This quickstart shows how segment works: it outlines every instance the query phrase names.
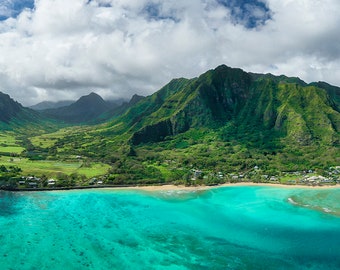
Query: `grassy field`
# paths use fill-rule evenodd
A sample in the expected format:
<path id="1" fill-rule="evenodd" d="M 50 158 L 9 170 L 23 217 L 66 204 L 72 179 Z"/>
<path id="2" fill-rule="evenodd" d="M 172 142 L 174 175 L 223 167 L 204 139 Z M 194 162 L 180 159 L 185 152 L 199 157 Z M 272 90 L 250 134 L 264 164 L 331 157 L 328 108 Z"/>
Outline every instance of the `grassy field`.
<path id="1" fill-rule="evenodd" d="M 0 136 L 0 153 L 6 153 L 11 154 L 11 153 L 15 154 L 19 154 L 25 149 L 19 145 L 16 139 L 13 134 L 9 133 L 1 133 Z"/>
<path id="2" fill-rule="evenodd" d="M 60 173 L 69 175 L 73 173 L 83 174 L 88 178 L 92 177 L 106 174 L 110 166 L 105 164 L 99 163 L 91 163 L 84 167 L 82 161 L 76 162 L 47 161 L 32 161 L 25 158 L 13 158 L 2 156 L 0 159 L 0 164 L 7 166 L 19 166 L 22 170 L 22 174 L 27 176 L 31 175 L 35 175 L 39 176 L 44 174 L 50 177 L 56 177 Z"/>
<path id="3" fill-rule="evenodd" d="M 70 175 L 76 173 L 79 175 L 85 175 L 86 178 L 90 178 L 107 174 L 107 173 L 111 166 L 100 162 L 91 162 L 81 159 L 77 159 L 75 155 L 72 160 L 69 155 L 67 161 L 55 160 L 32 160 L 19 155 L 26 149 L 20 145 L 20 141 L 17 141 L 13 133 L 7 132 L 0 132 L 0 158 L 0 165 L 3 165 L 7 167 L 16 166 L 22 169 L 21 175 L 28 176 L 40 176 L 45 175 L 49 177 L 56 177 L 61 174 Z M 56 140 L 64 138 L 74 131 L 71 129 L 62 129 L 56 132 L 48 134 L 44 134 L 30 138 L 30 140 L 34 146 L 47 149 L 55 144 Z"/>
<path id="4" fill-rule="evenodd" d="M 72 133 L 74 130 L 75 129 L 65 128 L 52 133 L 43 134 L 38 136 L 31 137 L 30 140 L 33 145 L 37 147 L 48 148 L 53 146 L 58 140 L 59 139 L 63 138 L 68 135 Z"/>

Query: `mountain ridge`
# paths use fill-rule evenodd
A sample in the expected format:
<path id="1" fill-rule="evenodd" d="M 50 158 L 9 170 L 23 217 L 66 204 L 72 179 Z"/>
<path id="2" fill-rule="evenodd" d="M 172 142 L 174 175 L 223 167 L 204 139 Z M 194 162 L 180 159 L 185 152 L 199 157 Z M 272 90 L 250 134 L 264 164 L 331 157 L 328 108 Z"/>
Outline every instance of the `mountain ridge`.
<path id="1" fill-rule="evenodd" d="M 39 133 L 39 131 L 47 130 L 51 131 L 57 129 L 60 125 L 52 120 L 45 117 L 39 113 L 29 108 L 24 107 L 18 102 L 14 100 L 7 94 L 0 92 L 0 129 L 3 131 L 14 131 L 18 133 L 25 133 L 30 134 L 35 133 Z"/>
<path id="2" fill-rule="evenodd" d="M 64 124 L 63 120 L 51 122 L 40 113 L 23 107 L 10 99 L 13 108 L 17 108 L 19 113 L 13 113 L 8 123 L 0 122 L 1 126 L 12 127 L 11 135 L 23 151 L 15 154 L 30 160 L 68 160 L 91 167 L 91 162 L 103 162 L 110 166 L 104 181 L 117 184 L 153 183 L 178 181 L 182 184 L 195 184 L 191 177 L 193 169 L 205 171 L 207 179 L 203 177 L 199 183 L 212 184 L 220 183 L 229 179 L 216 176 L 218 172 L 225 174 L 238 173 L 262 182 L 262 175 L 284 176 L 286 172 L 317 170 L 322 174 L 330 172 L 332 168 L 339 166 L 340 124 L 339 99 L 339 88 L 322 82 L 308 84 L 296 77 L 276 76 L 269 74 L 255 74 L 222 65 L 191 79 L 181 78 L 174 79 L 150 96 L 144 97 L 136 95 L 119 107 L 108 110 L 101 114 L 95 109 L 96 114 L 94 118 L 82 119 Z M 86 112 L 90 111 L 90 103 L 103 104 L 102 98 L 93 93 L 79 99 L 77 105 Z M 11 147 L 4 144 L 4 152 L 10 155 Z M 81 182 L 82 176 L 72 175 Z"/>
<path id="3" fill-rule="evenodd" d="M 124 112 L 128 107 L 133 105 L 142 96 L 134 95 L 129 102 L 126 102 L 122 99 L 112 100 L 106 101 L 99 95 L 94 92 L 92 92 L 89 94 L 81 97 L 77 100 L 69 105 L 56 108 L 41 110 L 40 112 L 47 117 L 62 121 L 68 124 L 89 124 L 93 125 L 104 122 Z"/>
<path id="4" fill-rule="evenodd" d="M 37 111 L 40 111 L 48 109 L 54 109 L 66 106 L 68 106 L 75 102 L 76 101 L 70 100 L 63 100 L 61 101 L 55 101 L 57 102 L 49 101 L 43 101 L 31 106 L 29 106 L 29 108 Z"/>
<path id="5" fill-rule="evenodd" d="M 115 117 L 106 125 L 113 126 L 120 122 L 120 130 L 114 133 L 127 132 L 132 133 L 130 141 L 133 145 L 143 143 L 160 141 L 167 137 L 185 132 L 191 128 L 207 127 L 212 128 L 220 128 L 226 125 L 233 125 L 239 134 L 248 130 L 271 130 L 303 144 L 307 144 L 314 140 L 337 143 L 339 131 L 339 114 L 340 88 L 324 82 L 316 82 L 308 84 L 296 77 L 278 76 L 270 74 L 258 74 L 246 72 L 241 69 L 222 65 L 208 71 L 193 79 L 178 78 L 172 80 L 158 91 L 147 97 L 134 95 L 128 103 L 124 103 L 120 106 L 116 105 L 112 107 L 97 94 L 93 92 L 80 98 L 70 105 L 54 109 L 49 109 L 42 111 L 43 115 L 72 124 L 106 122 Z M 9 120 L 14 119 L 19 112 L 28 110 L 20 104 L 12 100 L 8 95 L 1 93 L 0 99 L 1 121 L 8 124 Z"/>
<path id="6" fill-rule="evenodd" d="M 81 97 L 76 101 L 70 105 L 52 109 L 43 110 L 42 113 L 52 118 L 66 122 L 72 124 L 85 123 L 94 119 L 110 109 L 110 105 L 99 95 L 93 92 L 89 94 Z"/>
<path id="7" fill-rule="evenodd" d="M 278 137 L 285 137 L 301 144 L 308 144 L 313 141 L 318 141 L 322 143 L 337 143 L 339 135 L 339 111 L 334 98 L 337 88 L 323 89 L 312 84 L 308 84 L 297 78 L 291 78 L 284 76 L 265 75 L 257 77 L 240 69 L 235 69 L 223 65 L 208 71 L 196 78 L 190 79 L 175 79 L 155 93 L 138 103 L 136 107 L 131 108 L 120 118 L 111 125 L 116 125 L 120 121 L 120 130 L 132 133 L 131 142 L 134 146 L 143 143 L 162 141 L 166 137 L 182 133 L 192 128 L 206 127 L 221 128 L 231 120 L 240 132 L 261 129 L 278 133 Z M 318 127 L 322 122 L 325 129 Z"/>

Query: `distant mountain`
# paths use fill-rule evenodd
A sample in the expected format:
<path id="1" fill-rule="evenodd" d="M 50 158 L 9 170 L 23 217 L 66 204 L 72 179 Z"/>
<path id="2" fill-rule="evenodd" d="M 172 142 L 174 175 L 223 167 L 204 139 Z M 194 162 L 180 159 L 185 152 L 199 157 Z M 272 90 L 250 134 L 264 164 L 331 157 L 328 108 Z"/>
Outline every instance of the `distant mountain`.
<path id="1" fill-rule="evenodd" d="M 39 111 L 49 109 L 53 109 L 62 107 L 71 105 L 71 104 L 75 102 L 76 101 L 69 100 L 65 100 L 63 101 L 59 101 L 55 102 L 51 101 L 44 101 L 37 104 L 29 107 L 31 109 Z"/>
<path id="2" fill-rule="evenodd" d="M 318 144 L 335 145 L 339 143 L 340 121 L 340 114 L 338 104 L 339 91 L 337 87 L 330 86 L 319 83 L 309 85 L 298 78 L 291 78 L 284 76 L 276 76 L 269 74 L 252 74 L 239 69 L 232 68 L 222 65 L 193 79 L 175 79 L 154 94 L 142 100 L 132 107 L 123 115 L 111 123 L 116 132 L 130 132 L 131 136 L 131 143 L 135 145 L 143 143 L 162 141 L 169 136 L 173 136 L 187 131 L 192 128 L 202 128 L 219 129 L 221 137 L 228 139 L 236 139 L 246 141 L 252 141 L 259 144 L 278 139 L 301 145 Z"/>
<path id="3" fill-rule="evenodd" d="M 83 96 L 73 103 L 71 105 L 53 109 L 49 109 L 41 111 L 46 115 L 55 119 L 63 121 L 69 123 L 85 123 L 94 119 L 111 108 L 109 104 L 102 99 L 98 94 L 94 93 L 90 93 L 89 95 Z"/>
<path id="4" fill-rule="evenodd" d="M 65 122 L 71 124 L 97 124 L 108 120 L 114 117 L 123 113 L 126 109 L 134 104 L 138 100 L 139 96 L 135 95 L 131 101 L 127 102 L 123 99 L 119 99 L 106 101 L 99 95 L 95 93 L 91 93 L 88 95 L 80 97 L 77 101 L 67 106 L 57 108 L 42 110 L 41 112 L 45 115 L 54 119 Z"/>
<path id="5" fill-rule="evenodd" d="M 26 130 L 24 129 L 30 130 L 30 133 L 38 132 L 40 130 L 53 130 L 57 127 L 57 123 L 55 123 L 49 119 L 46 118 L 37 112 L 28 108 L 23 107 L 21 104 L 15 101 L 8 95 L 0 92 L 0 129 L 3 130 Z"/>

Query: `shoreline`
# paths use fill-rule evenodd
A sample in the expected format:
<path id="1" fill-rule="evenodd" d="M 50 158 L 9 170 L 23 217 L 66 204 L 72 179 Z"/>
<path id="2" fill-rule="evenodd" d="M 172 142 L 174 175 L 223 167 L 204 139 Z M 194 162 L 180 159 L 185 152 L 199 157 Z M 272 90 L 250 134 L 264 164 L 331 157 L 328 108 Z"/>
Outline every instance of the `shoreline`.
<path id="1" fill-rule="evenodd" d="M 1 190 L 5 191 L 20 192 L 55 191 L 80 190 L 92 189 L 111 190 L 139 190 L 151 192 L 162 191 L 174 191 L 179 190 L 195 191 L 208 190 L 217 188 L 230 187 L 262 187 L 274 187 L 290 189 L 335 189 L 340 188 L 340 184 L 332 185 L 313 186 L 296 184 L 292 185 L 283 184 L 267 183 L 241 182 L 237 183 L 226 183 L 218 185 L 210 186 L 189 186 L 169 184 L 159 185 L 149 185 L 139 186 L 121 185 L 113 186 L 109 185 L 95 186 L 79 186 L 71 187 L 49 188 L 6 188 L 2 187 Z"/>
<path id="2" fill-rule="evenodd" d="M 335 189 L 340 188 L 339 184 L 335 185 L 321 186 L 294 185 L 277 184 L 265 183 L 241 182 L 239 183 L 227 183 L 219 185 L 211 186 L 194 186 L 174 185 L 168 184 L 170 185 L 150 186 L 139 186 L 129 187 L 107 188 L 103 188 L 109 190 L 113 189 L 124 190 L 140 190 L 152 192 L 157 191 L 170 191 L 179 190 L 177 191 L 183 190 L 194 191 L 207 190 L 226 187 L 259 187 L 263 186 L 270 187 L 274 187 L 290 189 Z"/>

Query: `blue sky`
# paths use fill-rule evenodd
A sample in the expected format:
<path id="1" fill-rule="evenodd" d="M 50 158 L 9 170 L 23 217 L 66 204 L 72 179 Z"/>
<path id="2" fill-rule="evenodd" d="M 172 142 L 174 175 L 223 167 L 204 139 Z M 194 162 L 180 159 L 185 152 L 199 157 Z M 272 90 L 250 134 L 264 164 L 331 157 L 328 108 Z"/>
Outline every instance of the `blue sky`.
<path id="1" fill-rule="evenodd" d="M 232 21 L 236 24 L 241 24 L 248 28 L 256 28 L 257 26 L 264 25 L 267 21 L 271 19 L 271 11 L 265 2 L 256 0 L 218 0 L 217 2 L 222 5 L 226 8 L 230 10 L 232 17 Z"/>
<path id="2" fill-rule="evenodd" d="M 34 6 L 34 1 L 32 0 L 0 0 L 0 20 L 5 20 L 9 18 L 10 17 L 17 17 L 17 15 L 21 13 L 23 9 L 27 8 L 32 9 Z"/>
<path id="3" fill-rule="evenodd" d="M 221 5 L 230 10 L 233 17 L 234 23 L 239 23 L 243 25 L 248 28 L 253 28 L 260 24 L 264 24 L 266 20 L 270 19 L 270 10 L 265 2 L 256 0 L 218 0 L 217 3 Z M 11 17 L 17 17 L 25 8 L 32 9 L 34 8 L 34 0 L 0 0 L 1 11 L 0 16 L 0 20 L 5 20 Z M 169 14 L 167 17 L 160 13 L 161 3 L 150 2 L 145 5 L 144 11 L 149 15 L 150 19 L 173 19 L 177 19 Z M 252 11 L 255 7 L 262 11 L 266 15 L 262 17 L 255 16 Z M 107 3 L 101 3 L 100 5 L 103 7 L 112 7 L 108 1 Z M 91 0 L 87 2 L 91 3 Z"/>
<path id="4" fill-rule="evenodd" d="M 7 93 L 26 106 L 45 100 L 74 99 L 93 91 L 107 98 L 123 97 L 128 98 L 135 94 L 149 95 L 156 91 L 173 78 L 178 77 L 194 77 L 221 64 L 237 67 L 253 72 L 281 74 L 300 77 L 307 82 L 322 80 L 340 86 L 340 37 L 338 33 L 340 18 L 337 11 L 340 10 L 340 1 L 336 0 L 194 0 L 35 0 L 0 0 L 0 91 Z"/>

